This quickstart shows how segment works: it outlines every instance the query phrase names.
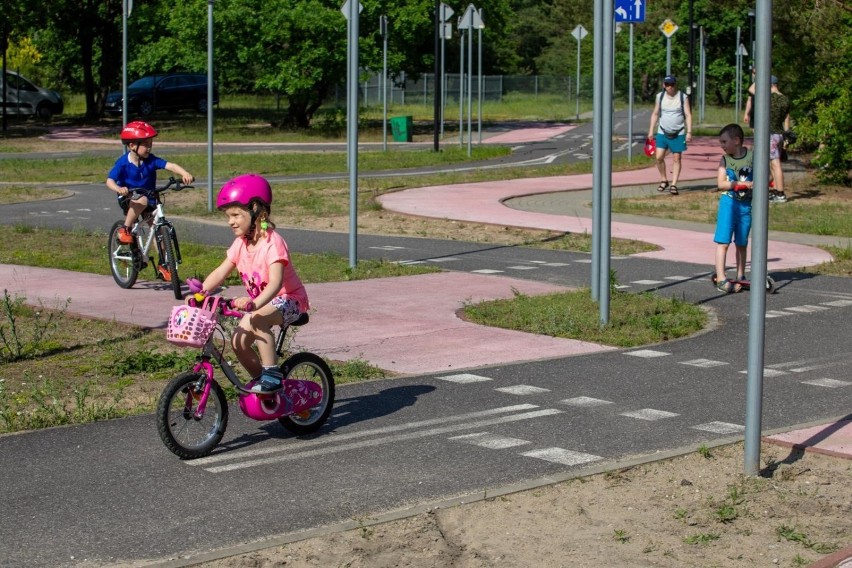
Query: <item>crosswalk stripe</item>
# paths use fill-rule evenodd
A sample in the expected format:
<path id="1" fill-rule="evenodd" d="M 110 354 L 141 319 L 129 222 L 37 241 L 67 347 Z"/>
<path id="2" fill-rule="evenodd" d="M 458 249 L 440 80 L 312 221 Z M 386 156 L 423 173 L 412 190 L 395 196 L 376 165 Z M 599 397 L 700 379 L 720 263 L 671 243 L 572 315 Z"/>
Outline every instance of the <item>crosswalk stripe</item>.
<path id="1" fill-rule="evenodd" d="M 586 453 L 578 452 L 556 447 L 551 447 L 522 453 L 521 455 L 528 457 L 532 457 L 568 466 L 573 466 L 603 459 L 603 457 Z"/>

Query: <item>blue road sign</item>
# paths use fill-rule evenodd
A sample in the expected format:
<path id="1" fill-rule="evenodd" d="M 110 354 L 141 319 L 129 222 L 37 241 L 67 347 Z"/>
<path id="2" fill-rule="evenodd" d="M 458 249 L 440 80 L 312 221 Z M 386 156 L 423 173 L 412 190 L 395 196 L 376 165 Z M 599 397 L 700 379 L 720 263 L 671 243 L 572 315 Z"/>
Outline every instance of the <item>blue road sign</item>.
<path id="1" fill-rule="evenodd" d="M 645 4 L 646 0 L 616 0 L 615 5 L 615 21 L 621 23 L 641 23 L 645 21 Z"/>

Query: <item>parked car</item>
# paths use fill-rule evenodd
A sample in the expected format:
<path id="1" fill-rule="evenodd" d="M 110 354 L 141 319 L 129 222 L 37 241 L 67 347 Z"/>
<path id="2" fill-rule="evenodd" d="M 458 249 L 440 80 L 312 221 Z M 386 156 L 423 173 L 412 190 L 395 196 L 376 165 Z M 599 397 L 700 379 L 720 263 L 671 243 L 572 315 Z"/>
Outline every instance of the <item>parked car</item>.
<path id="1" fill-rule="evenodd" d="M 207 75 L 202 73 L 171 73 L 169 74 L 154 74 L 145 76 L 128 85 L 128 111 L 136 116 L 146 117 L 157 111 L 168 110 L 166 111 L 194 110 L 201 113 L 208 113 Z M 105 112 L 109 114 L 122 114 L 122 91 L 108 93 L 105 102 Z M 214 104 L 218 104 L 218 91 L 214 83 Z"/>
<path id="2" fill-rule="evenodd" d="M 64 101 L 58 92 L 38 87 L 31 81 L 16 72 L 7 70 L 4 75 L 5 81 L 0 81 L 0 103 L 5 107 L 7 115 L 33 115 L 44 120 L 48 120 L 54 115 L 63 113 L 64 107 Z M 4 99 L 4 86 L 6 99 Z"/>

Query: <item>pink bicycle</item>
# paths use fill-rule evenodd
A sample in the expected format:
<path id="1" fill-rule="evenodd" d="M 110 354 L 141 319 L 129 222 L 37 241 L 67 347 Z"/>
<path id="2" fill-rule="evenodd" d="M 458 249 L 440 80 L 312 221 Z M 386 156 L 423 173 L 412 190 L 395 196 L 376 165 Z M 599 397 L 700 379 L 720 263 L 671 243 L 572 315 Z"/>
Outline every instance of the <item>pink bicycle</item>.
<path id="1" fill-rule="evenodd" d="M 322 358 L 310 352 L 298 352 L 289 356 L 280 366 L 284 377 L 284 388 L 271 393 L 254 393 L 249 390 L 255 382 L 243 384 L 224 355 L 229 342 L 229 336 L 222 324 L 226 318 L 239 318 L 244 314 L 233 309 L 230 300 L 210 295 L 200 303 L 191 298 L 189 304 L 173 307 L 166 336 L 171 342 L 183 346 L 200 348 L 200 354 L 192 370 L 177 375 L 167 385 L 159 398 L 156 414 L 159 435 L 167 448 L 182 459 L 194 459 L 210 454 L 223 437 L 227 426 L 229 410 L 224 390 L 214 377 L 214 363 L 218 366 L 236 390 L 241 411 L 250 418 L 260 421 L 278 420 L 283 427 L 299 436 L 315 432 L 326 422 L 332 410 L 335 394 L 335 385 L 331 370 Z M 276 352 L 283 357 L 288 329 L 308 324 L 308 314 L 302 314 L 299 320 L 278 330 Z M 194 282 L 188 281 L 192 291 Z"/>

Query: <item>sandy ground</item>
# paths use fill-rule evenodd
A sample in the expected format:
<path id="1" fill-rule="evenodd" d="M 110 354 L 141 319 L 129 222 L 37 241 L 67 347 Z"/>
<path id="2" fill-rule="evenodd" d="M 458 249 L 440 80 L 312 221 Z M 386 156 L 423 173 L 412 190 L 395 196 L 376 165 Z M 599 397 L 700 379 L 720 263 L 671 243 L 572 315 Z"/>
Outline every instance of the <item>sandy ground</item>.
<path id="1" fill-rule="evenodd" d="M 761 477 L 743 476 L 743 445 L 738 443 L 710 449 L 704 448 L 684 456 L 604 473 L 443 509 L 438 509 L 395 521 L 382 523 L 360 518 L 358 528 L 276 546 L 203 564 L 212 567 L 341 567 L 360 568 L 409 567 L 652 567 L 722 567 L 805 566 L 852 543 L 852 460 L 801 452 L 762 443 Z"/>

